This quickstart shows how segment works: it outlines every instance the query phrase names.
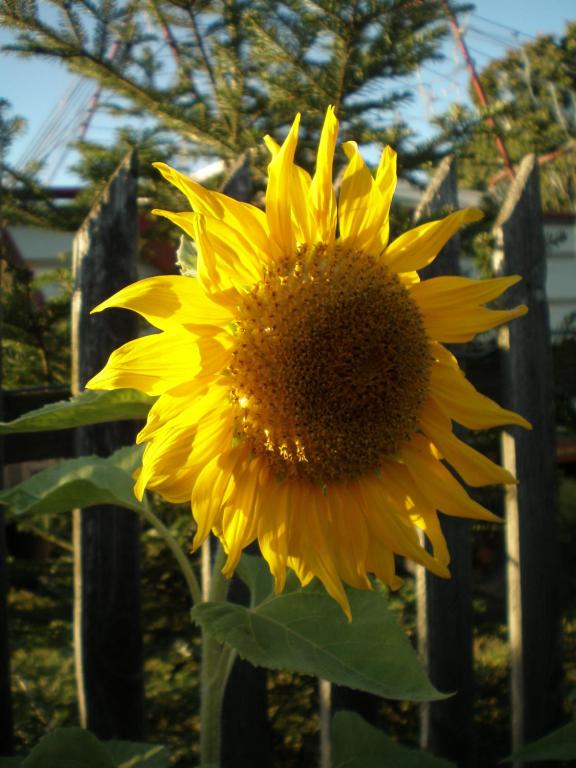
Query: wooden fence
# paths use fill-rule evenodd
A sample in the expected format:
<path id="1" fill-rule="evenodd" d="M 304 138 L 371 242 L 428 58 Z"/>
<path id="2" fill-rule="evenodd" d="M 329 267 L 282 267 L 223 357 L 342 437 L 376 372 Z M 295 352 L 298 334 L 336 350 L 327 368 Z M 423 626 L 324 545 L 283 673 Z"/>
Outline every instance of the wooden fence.
<path id="1" fill-rule="evenodd" d="M 103 506 L 74 511 L 74 627 L 76 672 L 81 724 L 104 739 L 144 740 L 144 689 L 139 559 L 140 521 L 136 513 L 119 507 Z M 85 383 L 102 368 L 113 350 L 138 335 L 138 322 L 136 314 L 116 309 L 90 316 L 90 309 L 137 279 L 138 218 L 137 203 L 137 160 L 134 152 L 122 164 L 76 235 L 73 249 L 72 345 L 72 392 L 84 390 Z M 132 421 L 83 427 L 76 431 L 78 456 L 94 454 L 106 456 L 121 446 L 133 444 L 137 430 Z"/>
<path id="2" fill-rule="evenodd" d="M 431 680 L 438 690 L 456 692 L 454 696 L 444 701 L 421 706 L 420 744 L 424 748 L 455 761 L 460 766 L 472 765 L 474 758 L 473 722 L 472 593 L 472 553 L 471 522 L 446 516 L 442 520 L 442 526 L 451 556 L 451 580 L 446 581 L 436 578 L 421 567 L 416 567 L 418 649 Z M 459 208 L 455 160 L 449 156 L 440 166 L 415 211 L 415 222 L 437 218 Z M 422 272 L 423 278 L 460 274 L 460 236 L 456 235 L 447 243 L 439 257 Z M 460 357 L 460 365 L 465 369 L 465 359 Z M 451 350 L 457 355 L 457 345 Z"/>
<path id="3" fill-rule="evenodd" d="M 530 314 L 500 334 L 504 403 L 533 421 L 534 433 L 506 430 L 503 446 L 503 459 L 520 481 L 506 493 L 509 629 L 511 648 L 513 747 L 537 738 L 557 725 L 562 706 L 560 684 L 559 608 L 557 602 L 557 518 L 554 439 L 548 321 L 544 289 L 545 256 L 536 164 L 529 158 L 524 161 L 493 230 L 499 246 L 494 268 L 501 274 L 521 273 L 526 277 L 506 300 L 528 303 Z M 139 583 L 139 524 L 132 512 L 111 509 L 104 512 L 78 511 L 75 516 L 75 634 L 81 722 L 102 738 L 143 739 L 145 735 Z M 472 618 L 472 551 L 470 526 L 463 520 L 442 519 L 452 556 L 453 581 L 443 582 L 417 568 L 418 646 L 433 683 L 442 690 L 458 692 L 452 699 L 422 707 L 421 745 L 465 767 L 474 765 Z M 74 248 L 74 390 L 78 390 L 117 345 L 137 334 L 130 315 L 117 310 L 89 319 L 88 309 L 134 278 L 137 242 L 136 161 L 132 156 L 123 164 L 79 231 Z M 252 755 L 251 766 L 270 766 L 270 748 L 266 733 L 266 695 L 264 673 L 252 671 L 245 663 L 238 666 L 228 690 L 229 704 L 224 710 L 242 719 L 236 729 L 247 743 L 261 745 L 260 753 Z M 10 754 L 12 746 L 7 640 L 6 585 L 3 522 L 0 517 L 0 754 Z M 440 167 L 415 214 L 417 220 L 431 219 L 458 207 L 454 162 L 446 160 Z M 107 425 L 80 431 L 77 451 L 103 453 L 133 440 L 133 429 Z M 458 240 L 450 242 L 426 276 L 458 272 Z M 249 169 L 243 162 L 228 183 L 225 191 L 245 200 L 250 198 Z M 224 768 L 243 766 L 240 756 L 224 751 Z"/>

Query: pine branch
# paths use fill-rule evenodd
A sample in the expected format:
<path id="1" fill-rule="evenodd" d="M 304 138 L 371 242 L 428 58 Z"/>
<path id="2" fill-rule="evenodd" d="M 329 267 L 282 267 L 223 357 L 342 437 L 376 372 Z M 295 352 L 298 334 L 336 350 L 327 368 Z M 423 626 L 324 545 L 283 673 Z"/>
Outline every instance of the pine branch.
<path id="1" fill-rule="evenodd" d="M 153 114 L 169 128 L 225 157 L 232 157 L 237 153 L 238 148 L 214 134 L 202 129 L 198 124 L 194 125 L 194 115 L 183 116 L 177 106 L 173 106 L 167 101 L 165 93 L 144 88 L 117 67 L 113 63 L 97 57 L 85 48 L 78 48 L 70 37 L 59 33 L 53 28 L 42 22 L 37 16 L 20 15 L 11 12 L 11 2 L 0 16 L 5 24 L 28 30 L 21 45 L 8 45 L 3 49 L 29 55 L 33 54 L 53 58 L 68 60 L 75 71 L 101 82 L 106 86 L 133 100 L 143 108 Z M 30 30 L 39 36 L 38 42 L 29 36 Z"/>
<path id="2" fill-rule="evenodd" d="M 393 78 L 412 71 L 421 61 L 434 56 L 441 29 L 442 10 L 436 0 L 348 0 L 203 0 L 199 3 L 182 0 L 50 0 L 51 7 L 59 10 L 64 25 L 50 23 L 38 16 L 29 0 L 6 0 L 0 11 L 0 20 L 8 27 L 22 31 L 18 43 L 8 47 L 22 54 L 48 56 L 64 61 L 71 70 L 95 79 L 116 97 L 115 113 L 152 115 L 160 126 L 185 140 L 180 144 L 186 151 L 231 160 L 256 144 L 267 131 L 280 137 L 296 111 L 306 112 L 306 125 L 302 130 L 302 155 L 316 140 L 327 104 L 335 104 L 345 128 L 353 128 L 358 140 L 383 140 L 394 134 L 401 141 L 410 134 L 406 127 L 383 128 L 396 107 L 410 97 L 405 89 L 390 87 Z M 175 64 L 168 69 L 169 78 L 156 78 L 160 65 L 158 46 L 169 46 Z M 112 62 L 105 46 L 111 42 L 122 47 Z M 144 29 L 143 18 L 148 13 L 159 33 Z M 82 17 L 79 7 L 90 16 L 80 31 Z"/>
<path id="3" fill-rule="evenodd" d="M 186 10 L 187 10 L 195 40 L 202 57 L 205 68 L 211 83 L 214 88 L 216 87 L 216 80 L 210 59 L 208 54 L 198 27 L 196 15 L 192 7 L 188 5 Z"/>

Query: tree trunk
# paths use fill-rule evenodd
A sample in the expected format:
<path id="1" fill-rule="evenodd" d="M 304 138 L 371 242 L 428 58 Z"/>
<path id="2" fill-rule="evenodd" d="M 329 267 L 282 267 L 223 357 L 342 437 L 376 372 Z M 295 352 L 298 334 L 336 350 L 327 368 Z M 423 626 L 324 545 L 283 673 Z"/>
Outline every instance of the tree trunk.
<path id="1" fill-rule="evenodd" d="M 74 512 L 75 586 L 75 645 L 81 724 L 103 739 L 115 738 L 141 740 L 145 737 L 139 554 L 139 519 L 135 513 L 121 508 L 102 506 L 79 510 Z M 73 392 L 81 391 L 87 380 L 103 367 L 113 350 L 139 334 L 136 314 L 114 309 L 95 315 L 88 314 L 93 307 L 136 278 L 136 260 L 138 236 L 137 189 L 137 159 L 133 153 L 124 161 L 78 232 L 74 242 L 73 267 L 74 289 L 72 317 Z M 78 429 L 78 454 L 108 455 L 121 446 L 134 443 L 135 428 L 132 422 L 121 422 Z"/>

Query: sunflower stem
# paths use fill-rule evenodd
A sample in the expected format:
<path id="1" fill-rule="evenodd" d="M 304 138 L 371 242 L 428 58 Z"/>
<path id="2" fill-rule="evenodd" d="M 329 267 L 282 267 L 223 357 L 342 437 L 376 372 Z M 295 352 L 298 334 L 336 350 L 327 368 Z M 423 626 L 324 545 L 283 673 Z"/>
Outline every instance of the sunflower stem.
<path id="1" fill-rule="evenodd" d="M 226 555 L 221 544 L 219 543 L 214 560 L 214 564 L 212 569 L 208 593 L 210 601 L 222 601 L 226 600 L 229 584 L 229 580 L 222 574 L 222 569 L 226 560 Z"/>
<path id="2" fill-rule="evenodd" d="M 227 681 L 236 655 L 233 649 L 221 643 L 203 629 L 202 640 L 201 692 L 201 711 L 200 764 L 204 767 L 219 768 L 221 751 L 222 705 Z M 225 559 L 225 554 L 219 545 L 211 573 L 209 585 L 205 585 L 205 593 L 210 601 L 225 601 L 228 588 L 228 582 L 221 572 Z"/>

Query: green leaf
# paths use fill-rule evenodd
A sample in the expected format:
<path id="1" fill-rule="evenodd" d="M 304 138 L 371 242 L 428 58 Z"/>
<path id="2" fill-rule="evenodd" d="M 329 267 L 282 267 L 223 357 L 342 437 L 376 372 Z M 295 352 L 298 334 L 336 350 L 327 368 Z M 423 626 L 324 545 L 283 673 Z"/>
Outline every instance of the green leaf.
<path id="1" fill-rule="evenodd" d="M 251 607 L 254 608 L 272 595 L 274 586 L 272 577 L 268 566 L 261 556 L 248 555 L 244 553 L 241 558 L 236 570 L 237 574 L 250 590 L 251 600 Z"/>
<path id="2" fill-rule="evenodd" d="M 18 757 L 0 757 L 0 768 L 20 768 L 22 764 L 22 758 Z"/>
<path id="3" fill-rule="evenodd" d="M 45 736 L 41 740 L 22 763 L 22 768 L 115 768 L 113 761 L 104 747 L 93 734 L 80 728 L 60 728 Z"/>
<path id="4" fill-rule="evenodd" d="M 132 474 L 140 463 L 142 450 L 140 446 L 130 446 L 119 450 L 107 458 L 92 456 L 63 461 L 57 465 L 40 472 L 15 487 L 0 492 L 0 504 L 9 505 L 11 517 L 19 518 L 41 514 L 52 514 L 70 511 L 75 508 L 106 504 L 122 506 L 139 512 L 144 508 L 134 495 Z"/>
<path id="5" fill-rule="evenodd" d="M 335 715 L 332 722 L 332 768 L 390 768 L 457 768 L 454 764 L 444 759 L 438 758 L 426 752 L 405 747 L 399 744 L 379 730 L 367 723 L 357 713 L 341 711 Z"/>
<path id="6" fill-rule="evenodd" d="M 145 419 L 155 399 L 133 389 L 120 389 L 111 391 L 86 391 L 66 401 L 56 402 L 25 414 L 10 422 L 0 422 L 0 434 L 58 430 L 90 424 L 129 419 Z"/>
<path id="7" fill-rule="evenodd" d="M 540 739 L 525 746 L 508 757 L 502 762 L 516 762 L 525 763 L 543 761 L 563 761 L 576 759 L 576 720 L 550 733 Z"/>
<path id="8" fill-rule="evenodd" d="M 433 687 L 427 678 L 408 639 L 387 607 L 386 597 L 379 591 L 348 590 L 353 619 L 349 624 L 338 604 L 325 592 L 321 585 L 312 585 L 305 589 L 273 596 L 254 608 L 218 602 L 201 603 L 192 610 L 192 618 L 205 630 L 222 642 L 228 644 L 254 665 L 315 675 L 339 684 L 373 693 L 388 698 L 420 701 L 444 698 Z"/>
<path id="9" fill-rule="evenodd" d="M 112 741 L 104 742 L 103 745 L 111 757 L 116 768 L 169 768 L 170 762 L 168 753 L 164 746 L 113 740 Z"/>

